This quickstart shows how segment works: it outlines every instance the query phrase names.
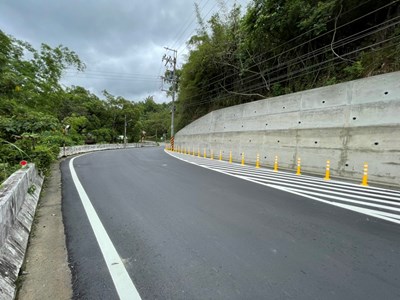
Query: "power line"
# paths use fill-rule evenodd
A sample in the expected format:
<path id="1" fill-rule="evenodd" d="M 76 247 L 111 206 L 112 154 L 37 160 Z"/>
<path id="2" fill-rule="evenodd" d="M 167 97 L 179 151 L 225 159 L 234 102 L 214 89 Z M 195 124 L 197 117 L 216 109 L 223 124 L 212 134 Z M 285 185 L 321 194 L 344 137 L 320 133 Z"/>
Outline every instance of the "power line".
<path id="1" fill-rule="evenodd" d="M 274 56 L 267 59 L 254 64 L 246 69 L 250 69 L 272 60 L 284 54 L 294 50 L 309 43 L 318 39 L 330 33 L 333 33 L 335 29 L 331 29 L 333 30 L 328 31 L 291 48 L 280 53 Z M 348 22 L 337 27 L 336 30 L 344 27 L 369 15 L 387 7 L 399 1 L 395 0 L 390 3 L 383 6 Z M 303 36 L 313 31 L 312 29 L 290 40 L 285 42 L 280 45 L 275 47 L 267 52 L 262 53 L 253 58 L 255 60 L 260 57 L 261 57 L 269 52 L 276 50 L 281 48 L 287 44 L 294 41 Z M 214 79 L 223 77 L 222 79 L 214 82 L 222 81 L 239 74 L 239 71 L 236 71 L 227 76 L 223 74 L 217 75 L 211 78 L 210 81 Z M 343 13 L 342 16 L 343 16 L 357 8 L 358 8 L 373 0 L 368 0 L 363 3 Z M 211 82 L 207 87 L 215 83 Z"/>
<path id="2" fill-rule="evenodd" d="M 184 30 L 181 30 L 181 32 L 175 42 L 172 46 L 173 48 L 179 45 L 179 42 L 182 37 L 189 28 L 194 22 L 196 18 L 196 16 L 193 17 L 193 11 L 189 19 L 190 23 L 186 26 Z M 207 0 L 203 5 L 201 9 L 199 10 L 201 11 L 203 10 L 210 0 Z"/>
<path id="3" fill-rule="evenodd" d="M 250 68 L 261 64 L 269 61 L 276 58 L 281 55 L 306 44 L 312 40 L 314 40 L 331 32 L 331 31 L 323 34 L 317 37 L 310 39 L 310 40 L 285 51 L 273 57 L 271 57 L 263 61 L 257 63 L 250 67 Z M 239 74 L 238 70 L 233 72 L 227 76 L 222 75 L 218 75 L 211 78 L 211 80 L 219 77 L 224 76 L 223 78 L 211 82 L 202 88 L 212 87 L 214 85 L 222 82 L 238 74 Z M 330 45 L 327 45 L 323 47 L 305 55 L 307 56 L 316 55 L 317 51 L 321 51 L 325 49 L 325 52 L 321 52 L 322 54 L 327 53 L 328 49 Z M 364 17 L 371 14 L 373 12 L 370 12 L 358 18 L 340 26 L 341 27 L 347 26 L 356 20 L 359 20 Z M 336 47 L 340 46 L 339 42 L 347 41 L 351 36 L 343 39 L 334 43 Z M 286 63 L 274 67 L 271 69 L 276 69 L 277 67 L 281 67 L 288 64 L 286 61 Z M 208 94 L 218 88 L 214 88 L 213 90 L 202 93 L 203 94 Z M 382 7 L 373 11 L 375 12 L 388 6 L 386 5 Z M 354 36 L 363 32 L 367 30 L 365 30 L 358 33 L 352 36 Z M 380 26 L 386 22 L 384 22 L 374 27 Z M 266 73 L 271 70 L 264 70 L 264 73 Z M 258 75 L 254 75 L 248 77 L 251 78 Z M 238 83 L 238 79 L 237 81 L 231 84 Z M 391 27 L 398 23 L 390 25 Z M 298 59 L 304 58 L 304 54 L 303 56 Z M 244 78 L 239 80 L 245 80 Z M 367 35 L 372 34 L 371 32 Z M 391 19 L 392 20 L 398 17 Z"/>
<path id="4" fill-rule="evenodd" d="M 178 52 L 182 52 L 186 49 L 187 49 L 188 46 L 185 41 L 184 44 L 183 42 L 179 48 L 178 46 Z M 218 4 L 217 2 L 205 15 L 204 18 L 206 18 L 214 9 Z M 195 33 L 196 29 L 192 31 L 189 36 L 190 37 Z M 221 9 L 221 8 L 216 12 L 218 13 Z M 184 47 L 182 50 L 181 48 L 184 46 Z M 224 1 L 223 1 L 224 3 L 226 2 Z M 201 11 L 200 12 L 201 14 Z"/>
<path id="5" fill-rule="evenodd" d="M 273 84 L 280 83 L 300 77 L 313 73 L 318 72 L 324 69 L 345 63 L 336 56 L 329 60 L 312 65 L 284 75 L 278 76 L 272 79 Z M 223 95 L 212 99 L 211 98 L 198 102 L 194 103 L 184 104 L 184 109 L 185 107 L 198 106 L 204 104 L 210 103 L 217 102 L 228 99 L 232 97 L 232 94 L 227 93 Z M 379 45 L 387 42 L 397 40 L 396 42 L 400 42 L 400 36 L 396 36 L 387 39 L 364 47 L 342 55 L 343 56 L 347 56 Z M 255 91 L 266 88 L 263 84 L 258 83 L 254 85 L 238 91 L 241 93 L 245 93 L 251 91 Z M 381 48 L 370 51 L 372 52 L 381 51 L 389 48 L 397 46 L 397 44 L 392 44 Z M 327 66 L 305 73 L 301 72 L 325 64 Z M 334 64 L 327 64 L 330 62 L 335 61 L 339 61 Z"/>
<path id="6" fill-rule="evenodd" d="M 82 76 L 68 75 L 64 75 L 63 78 L 69 78 L 86 79 L 105 80 L 127 81 L 131 82 L 134 81 L 143 81 L 156 82 L 161 83 L 161 80 L 158 78 L 151 79 L 141 78 L 126 78 L 122 77 L 120 78 L 116 77 L 112 77 L 98 76 L 100 77 L 92 76 Z"/>
<path id="7" fill-rule="evenodd" d="M 92 70 L 82 72 L 78 72 L 71 68 L 67 68 L 66 71 L 67 73 L 86 74 L 99 75 L 116 76 L 135 77 L 158 77 L 154 74 L 151 74 L 135 73 L 115 72 L 107 71 L 90 71 Z"/>
<path id="8" fill-rule="evenodd" d="M 263 71 L 263 73 L 267 73 L 270 75 L 279 72 L 283 69 L 289 66 L 293 67 L 294 66 L 299 63 L 304 63 L 309 59 L 314 59 L 318 56 L 331 52 L 331 46 L 334 46 L 335 49 L 369 36 L 390 28 L 399 24 L 400 24 L 400 20 L 392 24 L 388 25 L 384 27 L 380 27 L 383 24 L 400 18 L 400 16 L 391 19 L 375 26 L 367 29 L 351 36 L 347 37 L 332 44 L 324 46 L 311 52 L 306 53 L 301 56 L 292 59 L 276 66 L 274 66 L 268 69 Z M 379 27 L 378 29 L 362 35 L 358 35 L 358 34 L 366 31 L 376 27 Z M 258 74 L 252 75 L 245 78 L 244 81 L 252 78 L 258 77 Z M 355 37 L 351 40 L 350 37 Z"/>

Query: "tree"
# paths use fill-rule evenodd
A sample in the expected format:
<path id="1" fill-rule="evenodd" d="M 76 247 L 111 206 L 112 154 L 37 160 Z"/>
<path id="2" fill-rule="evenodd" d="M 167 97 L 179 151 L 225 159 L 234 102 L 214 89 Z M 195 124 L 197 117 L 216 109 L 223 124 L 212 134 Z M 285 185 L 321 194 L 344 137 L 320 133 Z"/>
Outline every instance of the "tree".
<path id="1" fill-rule="evenodd" d="M 240 7 L 234 6 L 231 11 L 223 15 L 215 14 L 206 22 L 201 18 L 198 8 L 199 31 L 189 40 L 188 47 L 190 51 L 187 61 L 180 71 L 178 106 L 178 129 L 212 110 L 228 106 L 280 95 L 400 69 L 399 58 L 399 39 L 400 33 L 397 20 L 400 14 L 400 2 L 391 0 L 373 1 L 349 0 L 252 0 L 243 16 L 240 12 Z"/>

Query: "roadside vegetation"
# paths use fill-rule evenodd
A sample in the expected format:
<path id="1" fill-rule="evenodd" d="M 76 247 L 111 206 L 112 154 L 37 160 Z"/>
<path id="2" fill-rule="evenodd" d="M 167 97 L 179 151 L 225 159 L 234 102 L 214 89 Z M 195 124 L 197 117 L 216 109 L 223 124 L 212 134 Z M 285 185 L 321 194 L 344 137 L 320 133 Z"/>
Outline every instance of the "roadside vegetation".
<path id="1" fill-rule="evenodd" d="M 243 12 L 236 4 L 230 11 L 220 0 L 220 10 L 208 20 L 203 19 L 199 6 L 195 4 L 199 29 L 186 44 L 189 51 L 186 61 L 176 73 L 178 94 L 176 108 L 178 130 L 191 122 L 213 110 L 229 106 L 388 72 L 400 70 L 400 0 L 252 0 Z M 60 83 L 64 70 L 73 69 L 84 72 L 85 65 L 75 52 L 62 45 L 54 47 L 44 44 L 38 49 L 5 33 L 0 30 L 0 183 L 17 169 L 21 160 L 35 162 L 41 171 L 46 171 L 59 152 L 59 147 L 84 144 L 121 142 L 126 123 L 128 142 L 140 141 L 145 131 L 146 139 L 169 136 L 171 104 L 157 104 L 151 96 L 144 99 L 125 99 L 104 91 L 102 99 L 80 86 L 63 87 Z"/>
<path id="2" fill-rule="evenodd" d="M 229 12 L 221 0 L 220 11 L 206 21 L 200 14 L 200 8 L 196 6 L 198 25 L 197 33 L 189 40 L 187 46 L 190 51 L 187 61 L 179 71 L 178 122 L 178 129 L 211 111 L 220 108 L 356 79 L 379 74 L 400 70 L 400 1 L 386 0 L 253 0 L 243 13 L 240 7 L 235 6 Z"/>
<path id="3" fill-rule="evenodd" d="M 56 159 L 61 147 L 75 145 L 99 143 L 119 143 L 124 133 L 124 125 L 126 119 L 128 142 L 137 142 L 142 136 L 144 130 L 147 139 L 155 140 L 156 132 L 159 138 L 168 132 L 170 115 L 170 109 L 168 104 L 157 104 L 151 96 L 141 101 L 134 102 L 103 91 L 103 100 L 82 87 L 74 86 L 65 88 L 61 86 L 60 81 L 64 70 L 71 68 L 81 71 L 85 71 L 85 64 L 81 61 L 76 53 L 61 45 L 54 48 L 44 44 L 37 50 L 27 43 L 8 35 L 0 30 L 0 182 L 4 181 L 12 173 L 19 168 L 19 161 L 24 160 L 36 163 L 40 170 L 47 171 L 51 162 Z"/>

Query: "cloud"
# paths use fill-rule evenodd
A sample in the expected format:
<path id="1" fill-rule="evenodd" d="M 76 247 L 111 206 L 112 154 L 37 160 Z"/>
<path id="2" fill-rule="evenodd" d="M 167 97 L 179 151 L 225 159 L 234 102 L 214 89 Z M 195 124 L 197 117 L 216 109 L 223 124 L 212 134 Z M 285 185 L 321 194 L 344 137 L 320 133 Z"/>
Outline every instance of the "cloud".
<path id="1" fill-rule="evenodd" d="M 38 48 L 42 42 L 54 47 L 61 44 L 76 52 L 87 67 L 87 72 L 81 74 L 68 70 L 62 82 L 66 85 L 80 85 L 99 95 L 105 89 L 115 95 L 119 95 L 132 100 L 142 100 L 148 95 L 160 95 L 160 81 L 158 77 L 163 71 L 161 59 L 166 50 L 162 46 L 173 46 L 184 50 L 184 43 L 196 26 L 193 2 L 185 0 L 142 1 L 136 0 L 56 0 L 3 0 L 0 5 L 0 29 L 16 38 L 30 42 L 34 47 Z M 199 1 L 204 12 L 219 10 L 215 1 Z M 171 101 L 165 97 L 158 97 L 158 102 Z"/>

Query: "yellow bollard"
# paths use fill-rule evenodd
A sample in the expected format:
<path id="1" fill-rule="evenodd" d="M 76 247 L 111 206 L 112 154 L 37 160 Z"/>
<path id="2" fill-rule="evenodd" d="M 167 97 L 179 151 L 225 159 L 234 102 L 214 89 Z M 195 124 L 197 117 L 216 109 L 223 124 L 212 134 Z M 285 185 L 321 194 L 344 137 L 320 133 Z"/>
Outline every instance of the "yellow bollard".
<path id="1" fill-rule="evenodd" d="M 205 147 L 204 150 L 203 157 L 206 158 L 207 158 L 206 149 Z"/>
<path id="2" fill-rule="evenodd" d="M 278 172 L 278 156 L 275 156 L 274 168 L 274 172 Z"/>
<path id="3" fill-rule="evenodd" d="M 212 161 L 214 158 L 213 150 L 210 151 L 210 156 L 212 157 L 210 157 Z"/>
<path id="4" fill-rule="evenodd" d="M 363 176 L 361 185 L 364 186 L 368 186 L 368 163 L 365 162 L 364 165 Z"/>
<path id="5" fill-rule="evenodd" d="M 220 150 L 219 157 L 219 161 L 222 161 L 222 150 Z"/>
<path id="6" fill-rule="evenodd" d="M 244 152 L 242 152 L 242 156 L 241 165 L 243 166 L 245 164 L 244 159 Z"/>
<path id="7" fill-rule="evenodd" d="M 297 170 L 296 175 L 301 175 L 301 162 L 300 158 L 298 158 L 297 163 Z"/>
<path id="8" fill-rule="evenodd" d="M 229 158 L 229 163 L 232 163 L 232 151 L 230 151 Z"/>
<path id="9" fill-rule="evenodd" d="M 260 168 L 260 161 L 259 154 L 257 154 L 256 163 L 256 168 Z"/>
<path id="10" fill-rule="evenodd" d="M 330 180 L 330 162 L 331 161 L 327 160 L 326 165 L 326 173 L 324 179 L 325 180 Z"/>
<path id="11" fill-rule="evenodd" d="M 198 148 L 198 157 L 200 157 L 200 148 Z"/>

